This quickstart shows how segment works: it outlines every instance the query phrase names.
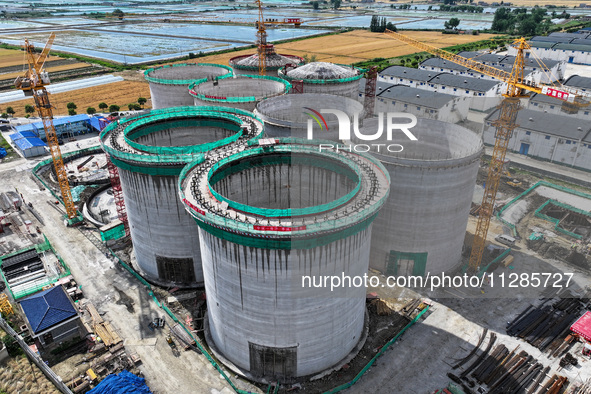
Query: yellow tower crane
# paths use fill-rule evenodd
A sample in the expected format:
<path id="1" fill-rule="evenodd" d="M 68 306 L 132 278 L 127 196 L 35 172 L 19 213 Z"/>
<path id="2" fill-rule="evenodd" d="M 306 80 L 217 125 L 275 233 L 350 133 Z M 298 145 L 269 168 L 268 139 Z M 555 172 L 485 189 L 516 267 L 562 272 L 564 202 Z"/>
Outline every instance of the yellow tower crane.
<path id="1" fill-rule="evenodd" d="M 517 49 L 516 60 L 510 73 L 471 59 L 463 57 L 416 40 L 402 34 L 387 30 L 385 34 L 421 50 L 499 80 L 507 84 L 507 91 L 502 94 L 504 98 L 499 107 L 499 118 L 492 124 L 496 127 L 495 136 L 495 143 L 485 185 L 485 189 L 472 247 L 468 269 L 470 273 L 477 273 L 480 267 L 498 188 L 503 169 L 508 143 L 514 130 L 517 126 L 515 122 L 520 105 L 520 97 L 527 97 L 528 92 L 542 94 L 563 100 L 566 108 L 574 108 L 588 105 L 589 93 L 561 85 L 553 85 L 538 84 L 524 79 L 525 52 L 531 48 L 524 38 L 517 39 L 511 45 Z M 549 69 L 539 60 L 542 70 Z"/>
<path id="2" fill-rule="evenodd" d="M 265 20 L 263 14 L 263 6 L 261 0 L 254 0 L 258 7 L 258 19 L 256 23 L 257 29 L 257 34 L 256 32 L 257 39 L 256 44 L 257 44 L 259 60 L 259 75 L 265 75 L 267 51 L 269 47 L 267 43 L 267 33 L 265 24 L 275 25 L 284 24 L 292 24 L 296 27 L 298 27 L 304 22 L 299 18 L 286 18 L 282 20 Z"/>
<path id="3" fill-rule="evenodd" d="M 49 95 L 45 87 L 50 84 L 48 73 L 44 70 L 44 63 L 49 53 L 50 48 L 55 38 L 55 33 L 52 32 L 41 54 L 37 55 L 34 49 L 34 45 L 26 39 L 23 47 L 25 51 L 28 67 L 23 76 L 19 76 L 15 81 L 15 87 L 23 91 L 26 96 L 33 96 L 36 108 L 39 115 L 42 120 L 48 145 L 50 150 L 64 205 L 65 205 L 67 221 L 70 225 L 79 222 L 80 218 L 72 198 L 67 175 L 53 122 L 52 108 L 49 99 Z"/>

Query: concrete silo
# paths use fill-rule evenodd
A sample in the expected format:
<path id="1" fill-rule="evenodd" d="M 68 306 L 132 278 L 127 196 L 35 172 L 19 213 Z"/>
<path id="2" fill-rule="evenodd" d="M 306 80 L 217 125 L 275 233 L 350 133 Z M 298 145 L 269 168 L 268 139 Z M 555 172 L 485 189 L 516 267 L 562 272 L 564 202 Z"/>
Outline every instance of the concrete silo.
<path id="1" fill-rule="evenodd" d="M 215 79 L 221 79 L 233 76 L 232 69 L 226 66 L 216 64 L 198 63 L 189 63 L 187 64 L 175 64 L 149 69 L 144 72 L 144 77 L 149 83 L 152 105 L 152 109 L 166 108 L 180 106 L 189 106 L 193 105 L 193 100 L 186 88 L 193 82 L 202 82 Z"/>
<path id="2" fill-rule="evenodd" d="M 290 91 L 291 87 L 290 83 L 280 78 L 264 76 L 256 76 L 243 76 L 225 79 L 218 81 L 210 81 L 198 83 L 194 83 L 189 86 L 189 93 L 193 98 L 195 106 L 208 105 L 216 105 L 237 108 L 252 111 L 258 102 L 264 99 L 286 94 Z"/>
<path id="3" fill-rule="evenodd" d="M 291 82 L 301 80 L 303 84 L 303 93 L 323 93 L 344 96 L 357 99 L 358 95 L 359 81 L 363 76 L 361 70 L 353 67 L 324 62 L 313 62 L 303 66 L 292 68 L 283 68 L 278 71 L 278 76 Z"/>
<path id="4" fill-rule="evenodd" d="M 250 113 L 230 108 L 208 107 L 175 107 L 170 109 L 153 110 L 147 114 L 114 122 L 101 133 L 100 139 L 103 148 L 119 171 L 138 271 L 149 281 L 166 286 L 192 287 L 202 285 L 203 279 L 197 226 L 184 209 L 182 202 L 178 199 L 177 186 L 178 176 L 184 166 L 214 148 L 227 145 L 238 146 L 246 144 L 246 139 L 262 134 L 263 124 Z"/>
<path id="5" fill-rule="evenodd" d="M 357 141 L 359 149 L 365 150 L 364 144 L 370 147 L 372 155 L 381 161 L 389 172 L 392 179 L 389 199 L 374 223 L 372 238 L 370 267 L 389 275 L 419 275 L 449 272 L 459 265 L 480 159 L 483 149 L 481 138 L 475 133 L 459 125 L 428 119 L 419 119 L 417 125 L 408 130 L 418 139 L 412 142 L 401 130 L 394 131 L 392 140 L 366 141 Z M 361 132 L 366 135 L 375 134 L 378 127 L 379 117 L 364 120 Z M 401 153 L 397 144 L 403 147 Z M 407 119 L 399 123 L 408 123 Z"/>
<path id="6" fill-rule="evenodd" d="M 267 44 L 265 64 L 265 75 L 270 76 L 277 76 L 279 69 L 289 64 L 292 64 L 298 66 L 304 64 L 304 59 L 298 56 L 286 54 L 277 54 L 273 44 Z M 236 75 L 259 75 L 259 57 L 258 53 L 250 55 L 243 55 L 234 57 L 229 60 L 229 64 Z"/>
<path id="7" fill-rule="evenodd" d="M 302 93 L 304 94 L 291 94 L 264 100 L 257 104 L 255 112 L 259 117 L 265 121 L 265 135 L 272 137 L 289 137 L 308 138 L 308 122 L 313 120 L 310 109 L 318 111 L 322 109 L 335 109 L 343 112 L 349 116 L 350 120 L 354 120 L 355 114 L 361 121 L 365 114 L 363 105 L 359 102 L 348 97 L 325 94 Z M 326 128 L 321 129 L 317 127 L 315 122 L 311 123 L 314 128 L 312 137 L 338 141 L 338 122 L 336 116 L 325 116 Z"/>
<path id="8" fill-rule="evenodd" d="M 199 224 L 208 310 L 206 332 L 209 344 L 216 354 L 254 380 L 277 379 L 283 382 L 317 373 L 337 365 L 364 341 L 365 288 L 345 285 L 332 291 L 330 287 L 311 287 L 302 283 L 304 276 L 341 275 L 360 277 L 367 274 L 372 221 L 387 198 L 389 187 L 389 178 L 383 166 L 374 158 L 327 148 L 320 152 L 317 145 L 292 144 L 293 139 L 261 139 L 241 152 L 235 153 L 218 150 L 204 161 L 190 164 L 184 169 L 179 181 L 180 193 L 187 209 Z"/>

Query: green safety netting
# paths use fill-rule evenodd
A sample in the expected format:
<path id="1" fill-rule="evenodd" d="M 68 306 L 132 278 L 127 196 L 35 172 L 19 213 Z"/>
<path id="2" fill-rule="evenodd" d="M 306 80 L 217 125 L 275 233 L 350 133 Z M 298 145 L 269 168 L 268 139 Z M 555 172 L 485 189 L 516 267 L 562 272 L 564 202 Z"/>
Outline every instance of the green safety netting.
<path id="1" fill-rule="evenodd" d="M 214 78 L 217 79 L 222 79 L 234 76 L 233 75 L 233 71 L 230 67 L 223 65 L 208 63 L 183 63 L 179 64 L 166 65 L 161 67 L 151 68 L 144 72 L 144 77 L 147 81 L 160 84 L 179 85 L 188 85 L 194 82 L 200 83 L 208 80 L 208 78 L 197 79 L 175 80 L 165 79 L 150 77 L 149 74 L 157 70 L 165 68 L 178 67 L 185 67 L 206 66 L 217 67 L 226 70 L 226 74 L 221 75 Z"/>
<path id="2" fill-rule="evenodd" d="M 125 236 L 125 228 L 123 224 L 122 222 L 121 224 L 106 231 L 100 231 L 101 239 L 104 242 L 109 240 L 113 240 L 121 238 Z"/>
<path id="3" fill-rule="evenodd" d="M 239 109 L 226 107 L 204 106 L 199 107 L 185 106 L 153 110 L 148 113 L 130 117 L 110 124 L 101 132 L 100 138 L 103 149 L 109 155 L 116 166 L 129 170 L 155 175 L 178 175 L 180 170 L 177 166 L 196 161 L 203 160 L 202 153 L 230 143 L 237 140 L 242 134 L 240 126 L 243 122 L 237 115 L 247 116 L 254 119 L 263 124 L 261 119 L 249 112 Z M 238 133 L 224 139 L 200 145 L 180 147 L 153 147 L 142 145 L 130 140 L 129 134 L 138 127 L 172 119 L 193 118 L 198 117 L 213 118 L 225 122 L 224 126 Z M 124 139 L 130 146 L 145 152 L 121 151 L 105 144 L 106 136 L 121 125 L 125 125 Z M 171 168 L 156 168 L 153 164 L 169 166 Z"/>
<path id="4" fill-rule="evenodd" d="M 567 204 L 559 202 L 555 200 L 550 199 L 543 204 L 536 210 L 534 214 L 535 216 L 548 221 L 554 223 L 554 229 L 562 233 L 573 237 L 577 239 L 582 239 L 583 236 L 572 232 L 565 229 L 560 226 L 561 220 L 556 218 L 554 218 L 542 213 L 545 207 L 550 204 L 585 216 L 591 219 L 591 214 L 587 211 L 582 210 Z"/>
<path id="5" fill-rule="evenodd" d="M 306 224 L 306 228 L 297 231 L 297 236 L 303 236 L 314 234 L 315 240 L 298 240 L 298 248 L 310 248 L 318 246 L 320 241 L 324 244 L 349 236 L 367 227 L 371 222 L 388 197 L 389 187 L 387 192 L 378 200 L 362 209 L 351 213 L 347 213 L 346 217 L 335 219 L 328 218 L 312 224 Z M 216 228 L 222 231 L 215 235 L 224 238 L 232 237 L 233 241 L 242 244 L 253 242 L 253 237 L 261 235 L 258 230 L 254 230 L 254 224 L 207 213 L 203 215 L 194 210 L 189 203 L 188 205 L 199 225 L 212 231 Z M 318 154 L 317 150 L 317 144 L 323 141 L 301 139 L 308 145 L 275 145 L 267 147 L 256 147 L 257 151 L 264 152 L 288 153 L 295 152 Z M 179 191 L 182 201 L 188 203 L 183 189 L 188 175 L 196 166 L 200 165 L 203 161 L 196 161 L 185 166 L 179 176 Z M 256 247 L 275 248 L 288 248 L 283 243 L 268 239 L 260 239 L 261 244 Z M 389 182 L 390 178 L 387 171 L 379 161 L 365 154 L 355 153 L 370 161 L 382 172 Z M 264 235 L 274 236 L 279 235 L 285 237 L 293 234 L 277 231 L 265 231 Z M 323 154 L 340 161 L 344 158 L 337 153 L 329 152 L 323 152 Z M 280 143 L 301 140 L 296 138 L 287 138 L 276 140 Z M 330 232 L 334 235 L 326 235 L 330 238 L 321 239 L 320 232 Z M 289 240 L 291 248 L 295 248 L 296 239 Z M 245 236 L 238 236 L 239 232 Z M 224 229 L 229 229 L 233 234 Z M 242 154 L 248 151 L 238 152 Z M 357 223 L 354 227 L 351 223 Z M 348 229 L 354 232 L 347 232 Z M 252 211 L 253 207 L 248 207 Z"/>
<path id="6" fill-rule="evenodd" d="M 211 95 L 206 95 L 201 93 L 197 93 L 194 89 L 197 85 L 206 81 L 201 82 L 197 81 L 189 85 L 189 92 L 192 96 L 204 101 L 226 103 L 244 103 L 253 102 L 275 96 L 279 93 L 275 93 L 269 96 L 262 97 L 248 96 L 241 97 L 233 96 L 220 97 Z M 284 84 L 283 94 L 287 94 L 291 89 L 291 84 L 287 80 L 280 78 L 270 76 L 248 75 L 240 75 L 241 79 L 247 78 L 254 79 L 270 80 Z"/>
<path id="7" fill-rule="evenodd" d="M 252 148 L 227 157 L 217 162 L 210 170 L 208 174 L 208 186 L 211 193 L 218 201 L 226 201 L 229 207 L 239 211 L 246 212 L 269 218 L 309 215 L 330 210 L 342 205 L 353 198 L 357 194 L 361 187 L 360 181 L 362 173 L 356 165 L 341 155 L 327 154 L 322 155 L 315 151 L 310 151 L 309 146 L 301 151 L 299 146 L 294 146 L 285 151 L 286 155 L 263 158 L 259 165 L 263 166 L 290 162 L 291 164 L 311 165 L 343 174 L 356 183 L 356 187 L 348 193 L 334 201 L 316 206 L 303 208 L 277 209 L 255 207 L 233 201 L 215 191 L 213 185 L 223 178 L 240 171 L 247 167 L 252 167 L 254 164 L 242 159 L 264 154 L 268 151 L 265 147 Z M 239 166 L 226 167 L 225 171 L 216 171 L 231 162 L 241 162 Z M 305 152 L 306 156 L 293 155 L 298 152 Z M 335 165 L 334 159 L 342 165 L 340 166 Z M 327 160 L 328 155 L 332 160 Z"/>

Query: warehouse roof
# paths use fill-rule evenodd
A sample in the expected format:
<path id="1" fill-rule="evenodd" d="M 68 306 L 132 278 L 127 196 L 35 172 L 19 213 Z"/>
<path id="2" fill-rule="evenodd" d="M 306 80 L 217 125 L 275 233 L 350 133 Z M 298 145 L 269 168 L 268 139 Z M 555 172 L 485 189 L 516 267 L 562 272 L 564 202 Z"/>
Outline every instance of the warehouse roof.
<path id="1" fill-rule="evenodd" d="M 486 92 L 492 89 L 500 83 L 498 81 L 488 80 L 457 75 L 441 73 L 435 77 L 428 81 L 429 82 L 457 88 L 475 91 L 480 92 Z"/>
<path id="2" fill-rule="evenodd" d="M 437 72 L 412 68 L 400 66 L 391 66 L 380 72 L 380 76 L 385 76 L 410 79 L 417 81 L 421 81 L 426 82 L 434 77 L 440 74 Z"/>
<path id="3" fill-rule="evenodd" d="M 57 286 L 31 296 L 21 301 L 20 304 L 34 333 L 36 334 L 65 321 L 73 317 L 77 316 L 77 312 L 69 298 L 64 290 L 61 286 Z"/>
<path id="4" fill-rule="evenodd" d="M 385 82 L 377 80 L 376 83 L 376 96 L 381 91 L 389 87 L 394 86 L 393 84 L 389 82 Z M 366 78 L 361 78 L 359 81 L 359 92 L 364 94 L 365 90 Z"/>
<path id="5" fill-rule="evenodd" d="M 516 58 L 515 56 L 507 55 L 502 55 L 479 52 L 465 51 L 458 54 L 458 55 L 469 58 L 487 64 L 495 66 L 498 65 L 501 67 L 496 67 L 506 71 L 508 68 L 512 68 Z M 532 68 L 540 68 L 540 67 L 535 58 L 525 58 L 525 67 Z M 561 62 L 554 60 L 545 59 L 544 64 L 550 69 Z"/>
<path id="6" fill-rule="evenodd" d="M 530 97 L 529 101 L 533 103 L 545 104 L 556 105 L 561 106 L 564 101 L 561 100 L 547 95 L 534 93 Z"/>
<path id="7" fill-rule="evenodd" d="M 591 45 L 572 44 L 564 43 L 557 43 L 552 48 L 552 49 L 561 50 L 582 51 L 580 52 L 591 52 Z"/>
<path id="8" fill-rule="evenodd" d="M 54 126 L 57 126 L 70 123 L 81 122 L 85 121 L 88 122 L 90 118 L 89 115 L 83 114 L 79 114 L 71 116 L 56 118 L 54 118 L 53 121 Z M 44 124 L 40 121 L 38 122 L 32 123 L 16 126 L 15 129 L 20 132 L 21 131 L 40 130 L 44 129 Z"/>
<path id="9" fill-rule="evenodd" d="M 405 103 L 414 104 L 430 108 L 437 109 L 441 108 L 457 97 L 447 94 L 401 85 L 394 85 L 388 87 L 377 94 L 378 97 L 401 101 Z"/>
<path id="10" fill-rule="evenodd" d="M 545 134 L 552 135 L 578 141 L 581 139 L 586 143 L 591 142 L 591 124 L 586 120 L 577 118 L 572 116 L 552 114 L 528 109 L 521 109 L 518 113 L 516 121 L 519 128 Z M 485 118 L 485 122 L 491 122 L 497 119 L 499 115 L 499 109 L 497 109 Z"/>
<path id="11" fill-rule="evenodd" d="M 587 77 L 583 77 L 578 75 L 573 75 L 567 79 L 564 83 L 564 85 L 569 86 L 571 86 L 583 89 L 591 89 L 591 78 Z"/>

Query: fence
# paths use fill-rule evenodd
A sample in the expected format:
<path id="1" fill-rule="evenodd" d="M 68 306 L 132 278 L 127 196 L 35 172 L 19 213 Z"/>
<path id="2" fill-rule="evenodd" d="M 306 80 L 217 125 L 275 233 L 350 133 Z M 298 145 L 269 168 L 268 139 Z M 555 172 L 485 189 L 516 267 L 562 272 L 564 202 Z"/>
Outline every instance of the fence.
<path id="1" fill-rule="evenodd" d="M 62 379 L 49 368 L 45 363 L 24 341 L 21 336 L 16 333 L 4 319 L 0 316 L 0 327 L 16 340 L 29 359 L 35 363 L 35 364 L 55 386 L 60 391 L 65 394 L 73 394 L 71 390 L 63 383 Z"/>

